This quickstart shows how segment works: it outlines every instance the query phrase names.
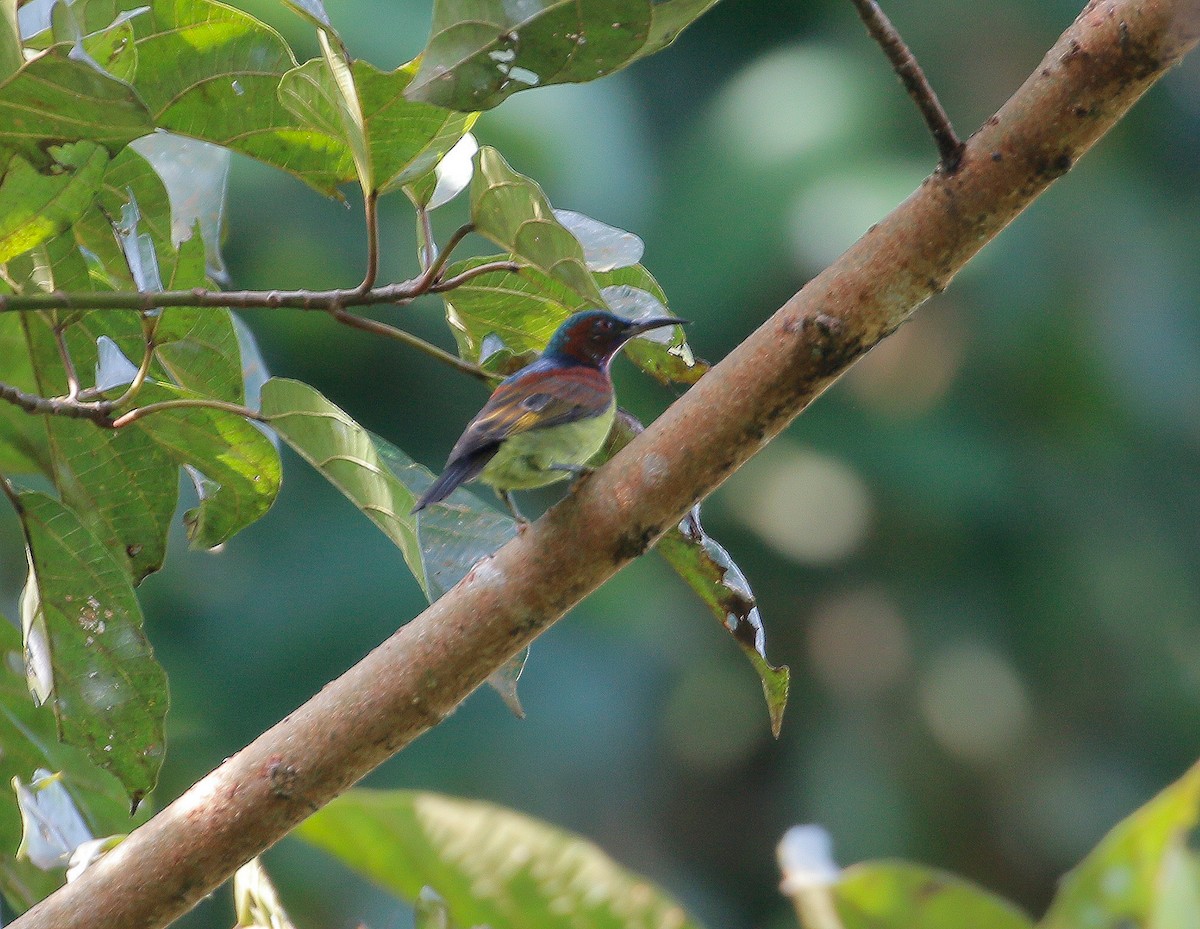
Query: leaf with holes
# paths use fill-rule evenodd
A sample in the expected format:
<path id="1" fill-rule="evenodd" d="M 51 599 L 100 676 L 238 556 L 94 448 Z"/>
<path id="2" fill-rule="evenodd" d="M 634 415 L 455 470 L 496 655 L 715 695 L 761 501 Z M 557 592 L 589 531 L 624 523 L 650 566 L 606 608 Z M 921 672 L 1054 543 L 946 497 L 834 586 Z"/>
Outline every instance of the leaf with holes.
<path id="1" fill-rule="evenodd" d="M 136 819 L 130 817 L 128 800 L 117 778 L 90 763 L 83 751 L 58 741 L 54 715 L 50 706 L 35 707 L 28 689 L 23 668 L 23 648 L 20 631 L 5 618 L 0 617 L 0 743 L 5 749 L 0 755 L 0 783 L 10 784 L 15 776 L 30 782 L 37 767 L 59 772 L 60 781 L 71 795 L 94 835 L 128 832 L 149 815 L 148 805 L 144 805 Z M 0 890 L 9 904 L 19 911 L 27 909 L 62 882 L 63 871 L 45 873 L 29 862 L 12 857 L 22 836 L 21 818 L 15 803 L 0 803 Z"/>
<path id="2" fill-rule="evenodd" d="M 19 496 L 19 513 L 32 566 L 23 619 L 27 652 L 44 657 L 40 671 L 64 741 L 82 748 L 93 762 L 113 773 L 123 784 L 135 807 L 154 786 L 164 757 L 164 722 L 168 704 L 166 679 L 143 632 L 141 612 L 126 570 L 72 509 L 44 494 L 26 491 Z"/>

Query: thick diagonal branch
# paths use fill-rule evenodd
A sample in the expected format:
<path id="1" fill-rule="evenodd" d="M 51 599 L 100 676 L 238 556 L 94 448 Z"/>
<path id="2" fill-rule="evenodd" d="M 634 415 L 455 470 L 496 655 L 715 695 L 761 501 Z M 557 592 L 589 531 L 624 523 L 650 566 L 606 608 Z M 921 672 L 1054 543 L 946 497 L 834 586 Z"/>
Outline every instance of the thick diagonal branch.
<path id="1" fill-rule="evenodd" d="M 1056 178 L 1065 172 L 1198 38 L 1200 10 L 1197 0 L 1093 0 L 1018 92 L 968 143 L 958 172 L 934 176 L 774 315 L 631 444 L 533 527 L 477 566 L 460 584 L 323 691 L 194 786 L 97 864 L 12 924 L 13 929 L 142 929 L 163 926 L 209 893 L 239 866 L 444 717 L 503 663 L 655 540 L 791 421 L 860 355 L 898 326 Z"/>

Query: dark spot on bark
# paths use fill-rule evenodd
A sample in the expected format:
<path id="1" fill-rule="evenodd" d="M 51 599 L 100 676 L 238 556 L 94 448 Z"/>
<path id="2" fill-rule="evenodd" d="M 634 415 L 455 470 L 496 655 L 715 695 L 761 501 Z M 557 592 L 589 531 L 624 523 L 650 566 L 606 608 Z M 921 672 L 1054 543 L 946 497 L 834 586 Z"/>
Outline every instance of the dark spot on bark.
<path id="1" fill-rule="evenodd" d="M 993 115 L 986 121 L 985 125 L 994 127 L 1000 125 L 1000 119 L 998 115 Z"/>
<path id="2" fill-rule="evenodd" d="M 288 799 L 293 796 L 298 775 L 297 769 L 292 765 L 285 762 L 278 756 L 273 756 L 267 764 L 266 771 L 270 782 L 272 793 L 280 799 Z"/>
<path id="3" fill-rule="evenodd" d="M 800 347 L 802 351 L 806 348 L 813 364 L 815 376 L 826 377 L 838 372 L 866 350 L 860 337 L 847 338 L 844 323 L 838 318 L 820 313 L 804 317 L 801 323 L 805 338 Z"/>
<path id="4" fill-rule="evenodd" d="M 614 549 L 614 560 L 619 563 L 635 559 L 645 553 L 652 543 L 656 534 L 653 529 L 636 527 L 619 536 Z"/>
<path id="5" fill-rule="evenodd" d="M 1003 157 L 1002 153 L 999 151 L 993 151 L 991 154 L 991 160 L 994 162 L 998 162 L 1002 161 Z"/>
<path id="6" fill-rule="evenodd" d="M 1064 151 L 1056 154 L 1044 156 L 1035 163 L 1035 170 L 1040 177 L 1051 181 L 1060 177 L 1069 171 L 1073 164 L 1073 156 L 1071 152 Z"/>

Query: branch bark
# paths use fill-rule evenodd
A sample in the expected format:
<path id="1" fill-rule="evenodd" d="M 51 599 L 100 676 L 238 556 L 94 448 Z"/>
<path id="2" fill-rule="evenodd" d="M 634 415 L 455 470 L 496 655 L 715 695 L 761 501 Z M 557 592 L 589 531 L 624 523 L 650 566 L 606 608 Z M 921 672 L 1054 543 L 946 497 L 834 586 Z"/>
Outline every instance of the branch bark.
<path id="1" fill-rule="evenodd" d="M 614 459 L 526 532 L 478 565 L 459 585 L 303 706 L 208 775 L 73 883 L 59 890 L 11 925 L 16 929 L 146 929 L 163 926 L 220 885 L 238 866 L 282 837 L 297 823 L 438 722 L 509 658 L 654 541 L 791 421 L 859 356 L 900 325 L 924 300 L 944 288 L 967 261 L 1085 152 L 1200 36 L 1200 0 L 1092 0 L 1018 92 L 970 139 L 957 172 L 935 175 L 783 307 Z"/>

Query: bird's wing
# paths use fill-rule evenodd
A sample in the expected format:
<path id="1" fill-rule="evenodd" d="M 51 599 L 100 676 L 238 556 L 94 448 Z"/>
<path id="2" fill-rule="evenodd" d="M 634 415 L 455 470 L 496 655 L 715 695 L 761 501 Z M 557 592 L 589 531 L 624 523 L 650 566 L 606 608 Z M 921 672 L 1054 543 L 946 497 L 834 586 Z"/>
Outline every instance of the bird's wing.
<path id="1" fill-rule="evenodd" d="M 577 368 L 522 372 L 499 386 L 456 444 L 450 455 L 450 461 L 458 460 L 500 443 L 508 437 L 534 429 L 548 428 L 601 414 L 612 401 L 612 382 L 600 371 L 581 366 Z"/>

